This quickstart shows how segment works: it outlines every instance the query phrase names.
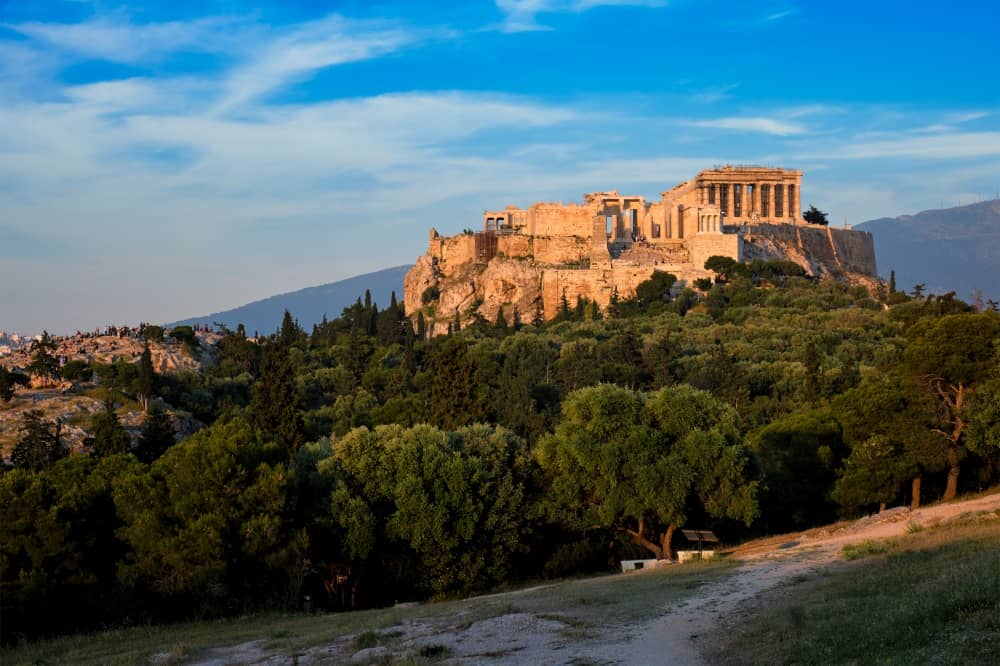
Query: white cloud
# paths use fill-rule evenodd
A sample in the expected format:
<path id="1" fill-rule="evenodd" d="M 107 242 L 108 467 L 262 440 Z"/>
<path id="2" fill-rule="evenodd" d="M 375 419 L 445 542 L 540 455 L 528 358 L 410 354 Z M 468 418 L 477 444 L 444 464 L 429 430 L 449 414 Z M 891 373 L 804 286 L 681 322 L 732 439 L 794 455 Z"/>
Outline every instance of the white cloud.
<path id="1" fill-rule="evenodd" d="M 701 120 L 689 120 L 682 123 L 687 126 L 769 134 L 777 136 L 787 136 L 803 134 L 807 131 L 803 125 L 778 118 L 760 117 L 724 117 L 715 119 Z"/>
<path id="2" fill-rule="evenodd" d="M 877 159 L 900 158 L 947 159 L 961 159 L 1000 156 L 1000 132 L 949 132 L 930 136 L 902 134 L 895 138 L 874 141 L 845 142 L 833 147 L 821 154 L 825 157 L 843 159 Z"/>
<path id="3" fill-rule="evenodd" d="M 504 20 L 495 28 L 503 32 L 512 33 L 549 30 L 552 28 L 538 22 L 538 15 L 560 13 L 581 13 L 595 8 L 617 6 L 657 8 L 667 6 L 666 0 L 495 0 L 496 7 L 504 14 Z"/>
<path id="4" fill-rule="evenodd" d="M 246 35 L 240 22 L 224 18 L 209 18 L 183 22 L 178 21 L 146 24 L 134 24 L 129 21 L 110 17 L 100 17 L 85 22 L 70 24 L 33 22 L 17 24 L 4 24 L 5 27 L 62 51 L 81 56 L 128 64 L 158 59 L 179 51 L 220 52 L 242 48 L 240 39 Z"/>
<path id="5" fill-rule="evenodd" d="M 339 16 L 331 16 L 301 26 L 287 34 L 251 50 L 251 56 L 246 64 L 236 69 L 225 83 L 224 108 L 230 108 L 308 77 L 316 71 L 337 65 L 379 57 L 429 37 L 427 33 L 388 26 L 380 22 L 362 22 L 345 19 Z"/>

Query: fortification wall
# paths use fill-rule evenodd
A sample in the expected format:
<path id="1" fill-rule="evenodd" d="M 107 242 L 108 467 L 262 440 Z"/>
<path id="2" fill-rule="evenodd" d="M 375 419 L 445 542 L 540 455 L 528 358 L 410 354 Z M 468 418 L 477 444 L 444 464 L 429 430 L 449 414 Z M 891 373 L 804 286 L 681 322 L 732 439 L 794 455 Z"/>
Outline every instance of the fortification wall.
<path id="1" fill-rule="evenodd" d="M 742 260 L 742 240 L 738 234 L 697 234 L 687 239 L 687 245 L 689 250 L 690 262 L 697 269 L 703 269 L 705 263 L 710 256 L 723 256 L 730 257 L 738 261 Z"/>
<path id="2" fill-rule="evenodd" d="M 744 247 L 744 258 L 748 260 L 755 259 L 789 259 L 804 267 L 813 275 L 821 277 L 837 277 L 847 273 L 857 273 L 873 277 L 877 275 L 873 238 L 868 232 L 811 225 L 773 224 L 762 223 L 749 226 L 748 240 Z"/>
<path id="3" fill-rule="evenodd" d="M 878 275 L 876 258 L 872 233 L 860 230 L 840 229 L 829 228 L 828 230 L 842 266 L 847 271 L 865 274 L 873 277 Z"/>
<path id="4" fill-rule="evenodd" d="M 588 258 L 590 254 L 590 243 L 588 238 L 578 236 L 564 237 L 537 237 L 533 239 L 533 254 L 535 262 L 551 265 L 576 264 L 582 259 Z"/>
<path id="5" fill-rule="evenodd" d="M 532 239 L 528 236 L 520 234 L 503 234 L 498 237 L 497 254 L 511 258 L 532 258 Z"/>
<path id="6" fill-rule="evenodd" d="M 528 234 L 535 236 L 572 236 L 589 237 L 591 233 L 592 221 L 594 210 L 591 206 L 582 206 L 575 204 L 566 205 L 553 203 L 544 203 L 532 206 L 529 212 L 529 221 Z"/>
<path id="7" fill-rule="evenodd" d="M 441 270 L 446 271 L 475 261 L 475 239 L 473 235 L 467 234 L 460 234 L 455 236 L 432 238 L 429 244 L 429 254 L 438 261 Z"/>

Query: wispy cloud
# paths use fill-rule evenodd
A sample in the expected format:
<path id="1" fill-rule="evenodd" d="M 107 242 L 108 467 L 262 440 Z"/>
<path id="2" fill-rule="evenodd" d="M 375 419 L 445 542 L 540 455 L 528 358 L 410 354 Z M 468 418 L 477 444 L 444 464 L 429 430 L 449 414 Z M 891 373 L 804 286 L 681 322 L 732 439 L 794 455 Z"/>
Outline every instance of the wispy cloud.
<path id="1" fill-rule="evenodd" d="M 380 22 L 366 22 L 350 20 L 335 15 L 300 26 L 291 32 L 252 50 L 249 61 L 235 71 L 225 84 L 225 107 L 230 108 L 308 77 L 319 70 L 338 65 L 370 59 L 393 52 L 427 38 L 429 32 L 390 26 Z"/>
<path id="2" fill-rule="evenodd" d="M 58 50 L 85 57 L 119 63 L 130 64 L 159 59 L 180 51 L 205 52 L 219 52 L 241 48 L 246 31 L 243 22 L 221 17 L 215 17 L 193 20 L 143 24 L 136 24 L 125 18 L 108 16 L 73 24 L 33 22 L 2 25 L 4 27 L 36 40 Z M 231 28 L 244 28 L 234 32 Z"/>
<path id="3" fill-rule="evenodd" d="M 768 14 L 763 17 L 765 22 L 775 22 L 797 13 L 797 9 L 791 8 L 773 12 Z"/>
<path id="4" fill-rule="evenodd" d="M 504 20 L 494 27 L 502 32 L 513 33 L 551 30 L 550 26 L 538 22 L 538 16 L 542 14 L 569 13 L 578 13 L 601 7 L 623 6 L 657 8 L 667 6 L 666 0 L 495 0 L 496 6 L 504 14 Z"/>
<path id="5" fill-rule="evenodd" d="M 682 121 L 682 124 L 693 127 L 721 129 L 726 130 L 763 133 L 778 136 L 789 136 L 803 134 L 807 131 L 803 125 L 778 118 L 760 117 L 742 117 L 734 116 L 711 119 Z"/>
<path id="6" fill-rule="evenodd" d="M 902 133 L 896 138 L 874 141 L 845 142 L 823 153 L 825 157 L 841 159 L 877 159 L 900 158 L 945 159 L 962 159 L 1000 156 L 1000 132 L 947 132 L 933 135 L 910 135 Z"/>

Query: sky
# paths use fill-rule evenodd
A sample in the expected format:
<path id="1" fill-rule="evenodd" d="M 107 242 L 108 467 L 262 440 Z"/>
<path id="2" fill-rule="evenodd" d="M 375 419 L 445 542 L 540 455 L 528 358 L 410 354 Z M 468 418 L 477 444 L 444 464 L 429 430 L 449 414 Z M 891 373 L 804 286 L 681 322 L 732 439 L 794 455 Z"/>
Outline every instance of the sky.
<path id="1" fill-rule="evenodd" d="M 761 164 L 803 169 L 802 205 L 817 205 L 837 225 L 994 198 L 1000 190 L 1000 53 L 996 42 L 999 2 L 614 0 L 308 1 L 171 0 L 142 2 L 0 0 L 0 331 L 66 333 L 111 324 L 169 321 L 234 307 L 259 298 L 410 262 L 425 251 L 430 226 L 447 235 L 480 225 L 482 210 L 543 201 L 580 201 L 583 192 L 613 189 L 652 198 L 703 169 L 723 164 Z"/>

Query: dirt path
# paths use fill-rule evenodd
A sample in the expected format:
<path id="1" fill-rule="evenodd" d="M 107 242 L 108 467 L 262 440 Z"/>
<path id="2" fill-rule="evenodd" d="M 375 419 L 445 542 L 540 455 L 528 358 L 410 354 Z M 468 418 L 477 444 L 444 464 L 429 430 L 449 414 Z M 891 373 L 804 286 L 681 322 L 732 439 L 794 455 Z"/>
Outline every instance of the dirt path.
<path id="1" fill-rule="evenodd" d="M 746 562 L 729 577 L 699 589 L 695 595 L 647 625 L 635 640 L 593 656 L 614 659 L 623 664 L 659 664 L 696 665 L 705 663 L 698 648 L 705 634 L 716 628 L 720 618 L 747 611 L 749 602 L 759 594 L 797 576 L 816 573 L 838 560 L 844 545 L 895 538 L 904 535 L 911 525 L 927 527 L 957 519 L 964 515 L 1000 510 L 1000 493 L 974 499 L 913 510 L 900 508 L 854 522 L 750 544 L 734 551 L 733 555 Z"/>
<path id="2" fill-rule="evenodd" d="M 753 608 L 756 597 L 797 576 L 820 574 L 840 559 L 844 545 L 901 537 L 913 525 L 928 527 L 977 513 L 1000 511 L 1000 492 L 988 496 L 911 511 L 903 507 L 870 517 L 805 532 L 751 542 L 729 552 L 742 563 L 736 569 L 682 594 L 680 600 L 642 614 L 636 622 L 623 617 L 623 607 L 614 600 L 623 598 L 622 587 L 640 581 L 634 577 L 658 576 L 656 570 L 573 582 L 569 588 L 554 584 L 468 600 L 456 613 L 414 615 L 381 632 L 392 640 L 371 648 L 357 649 L 356 637 L 349 635 L 299 652 L 293 657 L 267 648 L 264 640 L 212 649 L 190 663 L 221 665 L 237 663 L 258 664 L 394 663 L 393 659 L 422 654 L 449 664 L 485 664 L 490 666 L 564 664 L 704 665 L 702 652 L 710 647 L 711 634 L 732 625 L 736 618 Z M 583 598 L 607 603 L 582 613 L 572 613 Z M 476 613 L 483 604 L 499 604 L 504 610 L 480 618 Z M 663 600 L 662 592 L 651 598 Z M 553 607 L 566 612 L 549 612 Z"/>

